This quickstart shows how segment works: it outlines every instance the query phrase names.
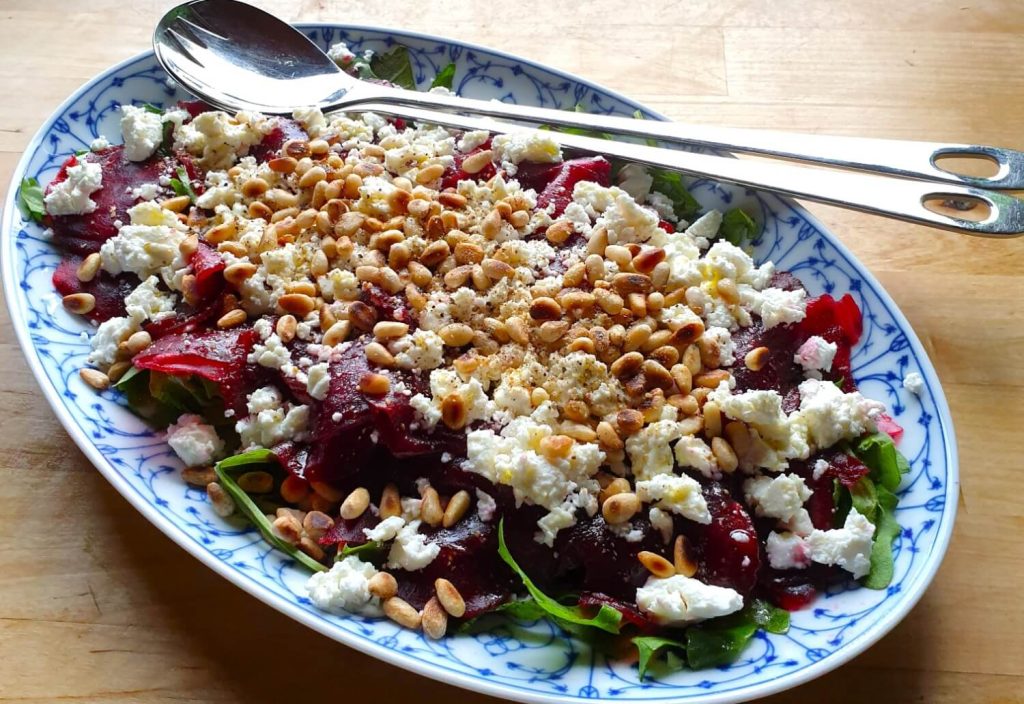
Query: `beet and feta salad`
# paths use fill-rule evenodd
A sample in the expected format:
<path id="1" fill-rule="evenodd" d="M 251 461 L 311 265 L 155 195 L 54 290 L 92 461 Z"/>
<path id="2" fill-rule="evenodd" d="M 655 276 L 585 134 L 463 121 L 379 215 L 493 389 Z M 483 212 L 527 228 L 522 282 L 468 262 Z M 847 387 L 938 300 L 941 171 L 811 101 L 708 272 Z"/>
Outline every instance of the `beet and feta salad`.
<path id="1" fill-rule="evenodd" d="M 758 228 L 743 210 L 702 213 L 678 175 L 561 151 L 548 132 L 464 133 L 375 116 L 326 116 L 316 109 L 297 111 L 293 119 L 219 112 L 195 102 L 168 108 L 122 105 L 123 146 L 99 142 L 66 161 L 46 190 L 23 183 L 22 205 L 49 228 L 65 259 L 52 278 L 68 309 L 97 324 L 83 380 L 100 391 L 115 386 L 135 412 L 160 429 L 184 464 L 183 481 L 204 489 L 219 515 L 251 521 L 272 545 L 309 570 L 308 596 L 319 609 L 388 617 L 431 638 L 477 627 L 492 614 L 552 621 L 622 656 L 631 641 L 643 672 L 656 656 L 696 669 L 730 662 L 758 630 L 785 631 L 789 611 L 805 607 L 821 591 L 853 582 L 879 590 L 891 581 L 897 488 L 907 464 L 893 444 L 900 432 L 879 404 L 856 391 L 849 356 L 861 333 L 861 314 L 852 297 L 810 296 L 794 276 L 754 262 L 745 247 Z M 356 57 L 337 46 L 332 55 L 349 70 L 409 85 L 412 75 L 402 48 L 380 57 Z"/>

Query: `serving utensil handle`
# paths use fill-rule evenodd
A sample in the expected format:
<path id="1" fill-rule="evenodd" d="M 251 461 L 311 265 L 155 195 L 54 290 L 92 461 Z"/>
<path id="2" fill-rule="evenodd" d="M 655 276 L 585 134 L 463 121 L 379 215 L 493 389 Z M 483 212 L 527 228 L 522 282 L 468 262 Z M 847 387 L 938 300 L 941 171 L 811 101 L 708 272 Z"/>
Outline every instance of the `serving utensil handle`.
<path id="1" fill-rule="evenodd" d="M 937 184 L 869 174 L 817 169 L 777 162 L 736 159 L 568 134 L 545 130 L 544 135 L 567 147 L 685 173 L 793 196 L 969 234 L 1002 237 L 1024 234 L 1024 201 L 1005 194 L 965 185 Z M 393 103 L 362 103 L 345 109 L 349 112 L 372 112 L 455 128 L 505 133 L 525 129 L 517 125 L 451 113 L 420 109 Z M 924 206 L 926 202 L 949 202 L 964 208 L 964 204 L 988 208 L 987 216 L 975 221 L 934 211 Z"/>
<path id="2" fill-rule="evenodd" d="M 458 111 L 541 124 L 554 125 L 696 145 L 728 151 L 778 157 L 849 169 L 864 170 L 888 175 L 999 190 L 1024 190 L 1024 152 L 991 146 L 791 133 L 787 132 L 686 124 L 571 111 L 471 99 L 436 93 L 424 93 L 374 85 L 362 99 L 363 88 L 346 96 L 344 102 L 350 105 L 359 99 L 452 111 Z M 974 158 L 994 162 L 998 170 L 991 176 L 960 175 L 940 168 L 937 164 L 943 157 Z"/>

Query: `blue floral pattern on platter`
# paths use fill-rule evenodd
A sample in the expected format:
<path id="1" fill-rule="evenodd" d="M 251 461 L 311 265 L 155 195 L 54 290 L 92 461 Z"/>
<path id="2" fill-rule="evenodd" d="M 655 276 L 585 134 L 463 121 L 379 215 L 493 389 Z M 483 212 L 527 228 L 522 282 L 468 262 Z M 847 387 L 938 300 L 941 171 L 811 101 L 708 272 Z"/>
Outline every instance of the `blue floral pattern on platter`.
<path id="1" fill-rule="evenodd" d="M 701 179 L 690 188 L 705 208 L 743 206 L 765 224 L 755 254 L 797 274 L 812 293 L 853 294 L 864 313 L 865 333 L 853 356 L 854 375 L 865 395 L 887 402 L 893 417 L 907 430 L 900 446 L 911 462 L 897 514 L 903 529 L 895 544 L 895 578 L 887 591 L 841 588 L 819 598 L 811 608 L 794 614 L 788 635 L 758 635 L 739 661 L 728 667 L 696 672 L 658 672 L 641 683 L 635 665 L 611 661 L 546 622 L 524 623 L 497 621 L 485 632 L 434 642 L 385 620 L 325 614 L 315 609 L 304 594 L 305 572 L 241 524 L 226 521 L 213 514 L 203 492 L 186 487 L 176 474 L 180 465 L 162 438 L 129 413 L 115 392 L 97 394 L 82 383 L 77 374 L 88 353 L 89 327 L 63 310 L 49 280 L 60 258 L 38 226 L 19 217 L 13 188 L 7 199 L 2 231 L 3 273 L 12 319 L 29 362 L 51 404 L 73 438 L 115 487 L 158 527 L 212 568 L 277 609 L 337 640 L 398 665 L 454 684 L 522 701 L 612 700 L 621 701 L 740 701 L 784 689 L 824 673 L 857 654 L 884 634 L 917 602 L 939 565 L 951 532 L 958 492 L 955 440 L 947 406 L 934 371 L 913 331 L 875 279 L 805 211 L 786 199 Z M 568 75 L 500 53 L 439 38 L 368 28 L 316 25 L 303 30 L 323 48 L 343 39 L 355 52 L 386 50 L 398 42 L 410 47 L 416 80 L 425 86 L 446 63 L 457 63 L 455 90 L 466 96 L 565 108 L 581 103 L 592 112 L 629 115 L 639 108 L 653 120 L 661 117 L 614 93 Z M 116 107 L 121 103 L 168 105 L 186 96 L 164 74 L 150 53 L 120 64 L 88 83 L 64 104 L 36 136 L 16 172 L 15 185 L 26 175 L 47 184 L 66 157 L 101 135 L 120 142 Z M 919 398 L 902 389 L 902 378 L 912 370 L 923 374 L 926 388 Z"/>

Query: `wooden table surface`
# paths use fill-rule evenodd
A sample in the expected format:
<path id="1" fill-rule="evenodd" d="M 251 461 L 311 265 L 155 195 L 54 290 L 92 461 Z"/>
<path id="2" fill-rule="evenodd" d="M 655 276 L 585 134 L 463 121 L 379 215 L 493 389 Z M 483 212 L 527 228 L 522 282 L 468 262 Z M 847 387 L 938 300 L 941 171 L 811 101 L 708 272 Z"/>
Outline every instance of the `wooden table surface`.
<path id="1" fill-rule="evenodd" d="M 544 61 L 624 92 L 675 118 L 695 122 L 855 135 L 987 143 L 1024 149 L 1024 12 L 1011 0 L 807 2 L 803 0 L 654 0 L 626 5 L 619 0 L 520 2 L 263 0 L 288 20 L 322 20 L 389 25 L 466 39 Z M 23 360 L 4 307 L 0 319 L 0 700 L 24 702 L 293 701 L 297 699 L 394 701 L 406 691 L 419 703 L 495 701 L 392 668 L 305 629 L 214 575 L 135 513 L 82 456 L 53 416 Z M 996 241 L 967 238 L 812 204 L 811 209 L 879 277 L 908 317 L 937 367 L 952 408 L 961 458 L 962 491 L 953 543 L 933 585 L 908 618 L 880 643 L 843 668 L 771 702 L 1024 702 L 1024 609 L 1018 587 L 1024 573 L 1024 497 L 1020 491 L 1024 381 L 1024 240 Z M 0 181 L 6 183 L 25 143 L 61 100 L 96 72 L 149 47 L 151 28 L 172 2 L 109 0 L 86 3 L 3 0 L 0 9 Z"/>

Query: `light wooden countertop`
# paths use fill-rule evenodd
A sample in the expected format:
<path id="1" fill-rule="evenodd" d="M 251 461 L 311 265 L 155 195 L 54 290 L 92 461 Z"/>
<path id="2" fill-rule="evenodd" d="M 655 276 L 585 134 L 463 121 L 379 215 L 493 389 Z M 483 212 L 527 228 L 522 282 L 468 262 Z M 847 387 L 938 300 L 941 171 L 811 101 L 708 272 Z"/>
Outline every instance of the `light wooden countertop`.
<path id="1" fill-rule="evenodd" d="M 675 118 L 696 122 L 868 136 L 988 143 L 1024 149 L 1024 14 L 1013 0 L 934 1 L 654 0 L 627 5 L 613 0 L 524 2 L 263 0 L 288 20 L 324 20 L 396 26 L 478 42 L 555 65 L 619 90 Z M 0 701 L 36 702 L 279 701 L 395 701 L 405 691 L 414 702 L 494 701 L 404 672 L 337 644 L 287 619 L 213 574 L 142 518 L 99 475 L 64 433 L 29 373 L 4 310 L 0 308 Z M 809 208 L 880 278 L 908 317 L 938 369 L 952 408 L 962 462 L 960 511 L 952 545 L 933 585 L 908 618 L 876 646 L 840 670 L 771 702 L 1024 702 L 1024 497 L 1021 491 L 1024 403 L 1024 239 L 1003 242 L 974 239 L 814 205 Z M 172 2 L 99 0 L 91 3 L 6 0 L 0 6 L 0 181 L 5 185 L 25 143 L 61 100 L 96 72 L 149 47 L 151 28 Z"/>

